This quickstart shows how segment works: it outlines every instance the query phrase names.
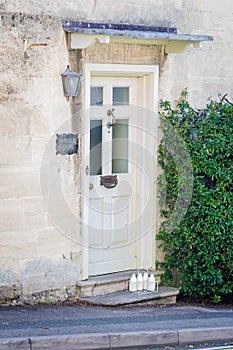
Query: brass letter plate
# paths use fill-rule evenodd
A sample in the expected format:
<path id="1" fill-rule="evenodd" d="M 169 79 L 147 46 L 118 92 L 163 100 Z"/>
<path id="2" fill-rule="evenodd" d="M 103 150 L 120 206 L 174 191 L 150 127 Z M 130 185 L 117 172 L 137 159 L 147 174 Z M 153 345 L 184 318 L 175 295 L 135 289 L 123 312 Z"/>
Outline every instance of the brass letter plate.
<path id="1" fill-rule="evenodd" d="M 105 187 L 106 188 L 112 188 L 116 187 L 116 186 L 118 182 L 117 175 L 108 175 L 104 176 L 100 176 L 100 185 Z"/>

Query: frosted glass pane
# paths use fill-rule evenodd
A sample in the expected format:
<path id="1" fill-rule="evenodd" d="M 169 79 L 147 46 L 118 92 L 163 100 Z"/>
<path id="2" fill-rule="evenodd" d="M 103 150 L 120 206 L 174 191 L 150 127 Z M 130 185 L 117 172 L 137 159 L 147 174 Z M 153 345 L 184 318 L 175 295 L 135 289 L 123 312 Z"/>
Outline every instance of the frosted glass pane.
<path id="1" fill-rule="evenodd" d="M 102 106 L 103 104 L 103 87 L 91 87 L 91 98 L 90 105 L 93 106 Z"/>
<path id="2" fill-rule="evenodd" d="M 113 87 L 113 105 L 129 105 L 129 87 Z"/>
<path id="3" fill-rule="evenodd" d="M 90 175 L 101 175 L 102 173 L 102 120 L 91 120 L 90 123 Z"/>
<path id="4" fill-rule="evenodd" d="M 128 119 L 117 119 L 115 124 L 113 128 L 112 149 L 112 173 L 127 173 L 128 171 Z"/>
<path id="5" fill-rule="evenodd" d="M 77 78 L 75 77 L 70 77 L 70 81 L 69 79 L 70 85 L 70 94 L 75 95 L 77 94 L 77 91 L 79 84 L 77 84 Z"/>

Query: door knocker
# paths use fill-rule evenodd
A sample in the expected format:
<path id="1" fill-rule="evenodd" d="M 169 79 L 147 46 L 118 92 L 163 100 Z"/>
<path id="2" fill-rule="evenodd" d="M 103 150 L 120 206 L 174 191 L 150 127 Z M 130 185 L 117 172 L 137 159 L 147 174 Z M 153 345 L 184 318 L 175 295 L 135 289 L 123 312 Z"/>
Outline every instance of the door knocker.
<path id="1" fill-rule="evenodd" d="M 100 176 L 100 185 L 110 189 L 116 187 L 118 183 L 117 175 L 107 175 L 105 176 Z"/>

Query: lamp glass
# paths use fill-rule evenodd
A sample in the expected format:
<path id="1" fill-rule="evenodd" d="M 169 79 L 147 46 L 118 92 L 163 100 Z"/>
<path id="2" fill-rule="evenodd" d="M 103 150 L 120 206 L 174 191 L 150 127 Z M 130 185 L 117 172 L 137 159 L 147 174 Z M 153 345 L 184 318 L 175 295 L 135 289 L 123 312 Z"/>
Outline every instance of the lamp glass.
<path id="1" fill-rule="evenodd" d="M 68 65 L 66 70 L 62 75 L 61 73 L 62 79 L 64 96 L 68 97 L 67 98 L 75 96 L 77 96 L 79 91 L 81 80 L 81 74 L 79 74 L 73 71 L 72 71 Z"/>

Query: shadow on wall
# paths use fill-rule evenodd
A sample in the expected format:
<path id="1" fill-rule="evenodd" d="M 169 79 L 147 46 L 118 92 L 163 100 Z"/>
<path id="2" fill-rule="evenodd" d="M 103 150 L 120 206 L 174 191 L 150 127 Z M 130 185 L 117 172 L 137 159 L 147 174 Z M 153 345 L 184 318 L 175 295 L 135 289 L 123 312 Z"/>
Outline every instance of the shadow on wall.
<path id="1" fill-rule="evenodd" d="M 21 270 L 20 284 L 15 273 L 8 269 L 1 271 L 0 276 L 0 300 L 2 303 L 14 300 L 21 302 L 36 302 L 34 301 L 44 302 L 48 299 L 50 303 L 67 300 L 69 298 L 74 298 L 76 294 L 76 283 L 80 278 L 79 267 L 75 264 L 65 260 L 56 264 L 48 259 L 42 258 L 38 260 L 28 261 Z"/>

